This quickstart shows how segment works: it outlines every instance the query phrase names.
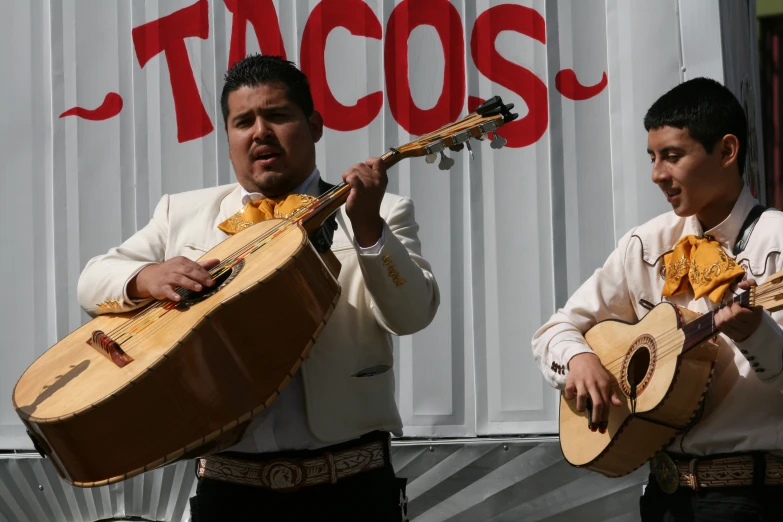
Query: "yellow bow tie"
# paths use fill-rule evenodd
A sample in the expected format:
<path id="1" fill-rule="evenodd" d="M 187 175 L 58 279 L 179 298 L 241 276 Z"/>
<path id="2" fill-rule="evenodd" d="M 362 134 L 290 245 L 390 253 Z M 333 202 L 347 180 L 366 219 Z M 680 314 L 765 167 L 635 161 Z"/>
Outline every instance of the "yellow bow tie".
<path id="1" fill-rule="evenodd" d="M 700 238 L 693 235 L 688 235 L 679 241 L 672 252 L 664 256 L 665 276 L 666 281 L 662 292 L 662 296 L 670 296 L 679 294 L 686 291 L 688 283 L 692 286 L 696 300 L 708 294 L 709 299 L 715 303 L 719 303 L 723 295 L 734 280 L 746 272 L 733 259 L 729 257 L 717 241 L 708 237 Z"/>
<path id="2" fill-rule="evenodd" d="M 273 218 L 287 219 L 298 210 L 318 199 L 312 196 L 299 194 L 291 194 L 279 198 L 267 198 L 249 202 L 237 213 L 218 225 L 219 229 L 230 235 L 237 233 L 259 222 Z"/>

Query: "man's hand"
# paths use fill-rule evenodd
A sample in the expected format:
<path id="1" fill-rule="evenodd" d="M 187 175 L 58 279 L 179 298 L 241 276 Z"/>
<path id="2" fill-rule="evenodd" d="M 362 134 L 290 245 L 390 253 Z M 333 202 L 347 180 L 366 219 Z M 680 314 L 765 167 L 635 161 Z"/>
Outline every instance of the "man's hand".
<path id="1" fill-rule="evenodd" d="M 592 408 L 590 429 L 595 432 L 598 428 L 603 434 L 608 427 L 609 407 L 610 403 L 615 406 L 621 406 L 621 402 L 616 394 L 611 390 L 611 378 L 601 363 L 597 355 L 590 353 L 581 353 L 571 358 L 568 364 L 569 371 L 564 392 L 565 398 L 570 400 L 576 397 L 576 409 L 580 412 L 585 411 L 587 400 L 591 400 Z"/>
<path id="2" fill-rule="evenodd" d="M 383 221 L 380 215 L 380 207 L 388 181 L 385 165 L 380 158 L 370 158 L 364 163 L 357 164 L 348 169 L 342 176 L 343 181 L 351 186 L 351 190 L 346 203 L 346 212 L 351 221 L 354 234 L 357 244 L 362 247 L 369 247 L 375 245 L 381 237 L 383 229 Z"/>
<path id="3" fill-rule="evenodd" d="M 159 300 L 168 299 L 179 302 L 180 296 L 174 290 L 177 286 L 199 292 L 205 286 L 212 286 L 214 282 L 207 271 L 219 264 L 219 260 L 213 259 L 199 262 L 195 262 L 185 257 L 179 256 L 162 263 L 150 265 L 142 269 L 127 285 L 127 295 L 132 299 L 141 299 L 152 297 Z"/>
<path id="4" fill-rule="evenodd" d="M 757 307 L 750 309 L 742 307 L 737 303 L 732 304 L 718 311 L 714 317 L 715 326 L 723 333 L 736 342 L 740 342 L 745 340 L 753 334 L 759 326 L 762 320 L 762 307 Z M 755 280 L 749 279 L 739 283 L 738 288 L 748 290 L 753 287 L 757 286 Z"/>

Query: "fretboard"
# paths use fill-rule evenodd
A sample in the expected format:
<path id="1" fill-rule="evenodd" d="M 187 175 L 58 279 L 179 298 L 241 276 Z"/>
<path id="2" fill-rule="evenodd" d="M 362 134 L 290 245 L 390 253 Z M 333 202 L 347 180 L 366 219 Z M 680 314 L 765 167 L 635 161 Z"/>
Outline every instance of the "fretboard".
<path id="1" fill-rule="evenodd" d="M 685 340 L 682 352 L 684 353 L 700 344 L 715 335 L 718 330 L 715 326 L 714 317 L 721 309 L 734 303 L 737 303 L 744 307 L 749 307 L 749 302 L 750 292 L 744 292 L 736 296 L 731 300 L 721 304 L 719 307 L 703 315 L 687 324 L 683 325 L 682 330 L 685 336 Z"/>

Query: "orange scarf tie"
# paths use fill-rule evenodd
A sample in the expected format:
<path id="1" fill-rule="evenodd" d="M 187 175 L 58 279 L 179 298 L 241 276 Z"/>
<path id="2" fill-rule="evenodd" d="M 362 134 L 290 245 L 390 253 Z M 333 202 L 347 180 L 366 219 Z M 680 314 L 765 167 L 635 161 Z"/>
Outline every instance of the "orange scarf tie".
<path id="1" fill-rule="evenodd" d="M 715 303 L 719 303 L 724 293 L 735 279 L 745 273 L 744 269 L 736 264 L 735 260 L 729 257 L 717 241 L 709 237 L 700 238 L 693 235 L 688 235 L 679 241 L 672 252 L 664 255 L 665 277 L 666 281 L 661 296 L 672 296 L 685 292 L 689 283 L 693 289 L 695 298 L 698 299 L 706 295 Z"/>
<path id="2" fill-rule="evenodd" d="M 250 201 L 237 213 L 218 225 L 220 230 L 230 235 L 237 233 L 259 222 L 274 218 L 287 219 L 303 208 L 318 199 L 312 196 L 299 194 L 289 194 L 289 195 L 277 198 L 265 198 L 255 201 Z"/>

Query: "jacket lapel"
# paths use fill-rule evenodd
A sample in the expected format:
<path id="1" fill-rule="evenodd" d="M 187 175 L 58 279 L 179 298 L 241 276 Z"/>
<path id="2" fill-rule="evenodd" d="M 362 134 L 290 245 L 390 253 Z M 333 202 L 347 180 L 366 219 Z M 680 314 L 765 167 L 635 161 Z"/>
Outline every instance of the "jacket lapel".
<path id="1" fill-rule="evenodd" d="M 229 235 L 218 229 L 218 225 L 240 210 L 241 210 L 241 188 L 239 184 L 236 184 L 235 188 L 224 196 L 219 205 L 219 210 L 214 222 L 210 228 L 209 234 L 212 246 L 214 246 L 228 238 Z"/>

